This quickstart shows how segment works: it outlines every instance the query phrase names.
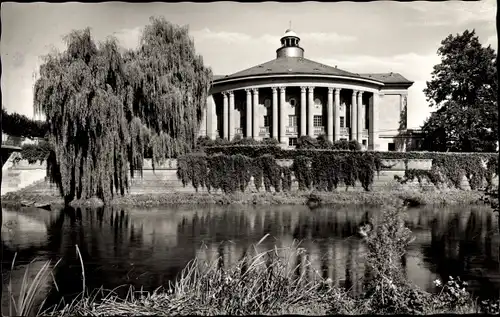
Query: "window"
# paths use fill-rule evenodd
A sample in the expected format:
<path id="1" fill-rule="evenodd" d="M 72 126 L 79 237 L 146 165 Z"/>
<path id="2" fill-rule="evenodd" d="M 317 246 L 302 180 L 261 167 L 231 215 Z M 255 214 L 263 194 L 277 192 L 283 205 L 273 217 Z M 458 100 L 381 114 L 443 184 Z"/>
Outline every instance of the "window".
<path id="1" fill-rule="evenodd" d="M 346 138 L 340 138 L 341 141 L 348 141 L 348 139 Z"/>
<path id="2" fill-rule="evenodd" d="M 345 119 L 342 115 L 340 118 L 340 127 L 343 128 L 345 127 Z"/>
<path id="3" fill-rule="evenodd" d="M 322 116 L 320 115 L 315 115 L 313 118 L 313 126 L 315 127 L 319 127 L 323 126 L 322 120 Z"/>
<path id="4" fill-rule="evenodd" d="M 297 144 L 297 138 L 289 138 L 289 146 L 296 146 Z"/>
<path id="5" fill-rule="evenodd" d="M 270 116 L 266 115 L 264 117 L 264 125 L 265 127 L 269 127 L 269 117 Z"/>
<path id="6" fill-rule="evenodd" d="M 268 108 L 271 106 L 271 100 L 269 99 L 265 99 L 264 104 L 265 107 Z"/>
<path id="7" fill-rule="evenodd" d="M 367 140 L 365 139 L 362 140 L 362 145 L 366 147 L 367 143 Z"/>
<path id="8" fill-rule="evenodd" d="M 395 143 L 388 143 L 388 151 L 394 151 L 396 150 Z"/>
<path id="9" fill-rule="evenodd" d="M 322 102 L 321 99 L 317 98 L 314 100 L 314 104 L 316 108 L 320 108 L 322 106 Z"/>
<path id="10" fill-rule="evenodd" d="M 296 99 L 294 98 L 290 98 L 289 101 L 289 105 L 290 103 L 291 107 L 295 107 L 297 103 Z"/>
<path id="11" fill-rule="evenodd" d="M 297 116 L 295 115 L 289 115 L 289 125 L 287 126 L 292 127 L 298 126 L 297 125 Z"/>

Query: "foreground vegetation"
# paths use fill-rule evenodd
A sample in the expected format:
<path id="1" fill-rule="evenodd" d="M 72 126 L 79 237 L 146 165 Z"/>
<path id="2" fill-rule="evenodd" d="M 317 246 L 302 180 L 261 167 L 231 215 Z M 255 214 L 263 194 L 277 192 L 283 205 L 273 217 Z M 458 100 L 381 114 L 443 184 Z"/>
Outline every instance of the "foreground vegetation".
<path id="1" fill-rule="evenodd" d="M 177 280 L 164 288 L 151 292 L 136 292 L 131 290 L 126 298 L 120 298 L 111 291 L 85 289 L 85 272 L 82 264 L 82 293 L 71 302 L 63 302 L 44 311 L 39 310 L 33 298 L 42 278 L 50 276 L 49 265 L 44 266 L 33 282 L 23 287 L 20 296 L 11 293 L 11 313 L 27 315 L 38 311 L 38 315 L 65 316 L 91 315 L 96 316 L 127 315 L 182 315 L 199 314 L 203 315 L 300 314 L 325 315 L 336 314 L 415 314 L 498 312 L 500 301 L 479 303 L 466 289 L 467 283 L 451 276 L 448 281 L 434 281 L 438 292 L 430 293 L 419 288 L 404 276 L 401 259 L 413 239 L 411 232 L 404 224 L 405 212 L 403 208 L 386 208 L 382 214 L 372 219 L 373 229 L 363 228 L 363 232 L 368 232 L 362 238 L 367 246 L 367 252 L 363 255 L 371 271 L 365 278 L 364 293 L 355 297 L 335 281 L 324 278 L 312 268 L 300 244 L 282 249 L 275 248 L 258 254 L 256 247 L 249 249 L 245 256 L 230 267 L 224 267 L 221 259 L 211 262 L 202 262 L 195 260 L 189 263 Z M 262 243 L 269 236 L 265 235 L 256 246 Z M 296 258 L 302 259 L 294 265 Z"/>
<path id="2" fill-rule="evenodd" d="M 311 205 L 315 206 L 346 205 L 396 206 L 402 204 L 411 206 L 428 205 L 484 204 L 481 198 L 485 193 L 481 191 L 468 191 L 453 189 L 441 190 L 425 187 L 421 188 L 402 185 L 394 181 L 377 191 L 367 192 L 359 190 L 327 192 L 322 192 L 314 190 L 309 190 L 294 192 L 236 192 L 230 193 L 201 191 L 196 193 L 180 192 L 129 195 L 122 197 L 116 197 L 107 203 L 111 206 L 154 206 L 183 204 L 194 205 L 230 204 L 253 205 Z M 34 202 L 48 204 L 55 206 L 63 205 L 64 201 L 54 190 L 52 194 L 45 192 L 39 193 L 32 188 L 48 186 L 44 181 L 21 190 L 3 195 L 1 204 L 5 207 L 19 207 L 26 202 Z M 96 198 L 82 200 L 75 200 L 70 205 L 74 207 L 98 207 L 103 205 L 103 201 Z"/>

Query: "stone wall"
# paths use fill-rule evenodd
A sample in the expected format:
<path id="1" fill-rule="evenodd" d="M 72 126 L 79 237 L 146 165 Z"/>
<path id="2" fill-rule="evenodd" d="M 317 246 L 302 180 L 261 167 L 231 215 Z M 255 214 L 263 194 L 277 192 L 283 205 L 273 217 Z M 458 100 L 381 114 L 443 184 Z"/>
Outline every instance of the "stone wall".
<path id="1" fill-rule="evenodd" d="M 15 151 L 5 163 L 2 168 L 1 194 L 3 195 L 9 192 L 17 191 L 34 183 L 45 179 L 46 175 L 46 166 L 45 162 L 41 164 L 39 163 L 29 164 L 27 160 L 22 160 L 16 163 L 14 163 L 13 159 L 15 155 Z"/>
<path id="2" fill-rule="evenodd" d="M 190 185 L 183 187 L 182 183 L 178 180 L 176 174 L 177 164 L 177 160 L 168 160 L 163 164 L 156 166 L 154 172 L 152 168 L 151 160 L 147 159 L 144 163 L 144 167 L 142 177 L 138 171 L 135 176 L 131 181 L 130 195 L 151 194 L 159 194 L 167 192 L 193 192 L 196 190 Z M 48 181 L 44 181 L 46 174 L 46 168 L 45 164 L 30 164 L 26 161 L 22 160 L 17 165 L 7 164 L 4 166 L 2 182 L 2 195 L 8 192 L 15 191 L 26 187 L 38 182 L 40 185 L 30 186 L 29 191 L 35 194 L 43 195 L 44 194 L 57 195 L 57 190 L 54 185 L 49 185 Z M 375 175 L 375 180 L 373 186 L 373 190 L 388 190 L 401 187 L 394 180 L 395 175 L 403 178 L 405 166 L 403 160 L 383 160 L 383 165 L 385 169 L 381 171 L 379 175 Z M 408 168 L 423 169 L 430 169 L 432 165 L 431 160 L 409 160 Z M 421 186 L 415 181 L 409 186 L 418 187 L 433 187 L 433 185 L 424 181 Z M 281 165 L 290 166 L 293 160 L 281 160 L 277 162 Z M 349 191 L 362 191 L 362 185 L 358 184 L 354 189 L 350 188 Z M 292 190 L 298 190 L 298 185 L 293 176 Z M 252 180 L 249 186 L 249 191 L 257 191 Z M 463 185 L 464 190 L 470 188 L 464 176 Z M 494 181 L 498 183 L 498 178 Z"/>

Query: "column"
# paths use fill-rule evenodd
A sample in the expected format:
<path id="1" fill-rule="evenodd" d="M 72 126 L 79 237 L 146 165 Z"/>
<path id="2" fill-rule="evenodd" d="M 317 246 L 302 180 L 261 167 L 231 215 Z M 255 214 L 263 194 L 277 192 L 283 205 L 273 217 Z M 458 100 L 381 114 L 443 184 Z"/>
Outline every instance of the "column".
<path id="1" fill-rule="evenodd" d="M 251 139 L 252 135 L 252 94 L 251 89 L 245 89 L 246 93 L 246 137 Z"/>
<path id="2" fill-rule="evenodd" d="M 308 135 L 313 138 L 314 136 L 314 129 L 313 110 L 312 112 L 314 105 L 314 87 L 310 86 L 312 87 L 308 87 Z"/>
<path id="3" fill-rule="evenodd" d="M 229 97 L 229 140 L 231 140 L 234 138 L 235 134 L 235 121 L 234 114 L 236 109 L 235 108 L 234 99 L 234 95 L 233 91 L 228 91 Z"/>
<path id="4" fill-rule="evenodd" d="M 357 104 L 356 100 L 357 92 L 356 90 L 353 90 L 352 96 L 351 109 L 351 140 L 356 140 L 357 138 Z"/>
<path id="5" fill-rule="evenodd" d="M 380 100 L 380 98 L 384 96 L 376 91 L 371 98 L 371 102 L 369 106 L 369 135 L 368 146 L 369 144 L 368 150 L 378 150 L 378 111 Z"/>
<path id="6" fill-rule="evenodd" d="M 208 110 L 208 101 L 206 105 L 203 109 L 203 116 L 202 123 L 204 123 L 201 129 L 206 131 L 199 136 L 203 136 L 204 137 L 209 135 L 208 126 L 208 116 L 207 118 Z"/>
<path id="7" fill-rule="evenodd" d="M 407 127 L 407 94 L 401 94 L 400 97 L 400 125 L 401 129 L 406 129 Z"/>
<path id="8" fill-rule="evenodd" d="M 272 104 L 272 137 L 277 140 L 279 140 L 278 137 L 278 102 L 277 87 L 272 87 L 272 97 L 273 95 Z"/>
<path id="9" fill-rule="evenodd" d="M 334 110 L 335 120 L 335 139 L 333 140 L 338 141 L 340 138 L 340 91 L 341 89 L 339 88 L 335 88 L 335 106 Z"/>
<path id="10" fill-rule="evenodd" d="M 254 88 L 253 90 L 252 88 L 253 94 L 253 138 L 257 140 L 260 139 L 259 136 L 259 132 L 260 132 L 258 116 L 259 115 L 258 111 L 259 99 L 259 92 L 258 88 Z"/>
<path id="11" fill-rule="evenodd" d="M 362 105 L 362 96 L 363 92 L 361 91 L 358 92 L 357 107 L 357 139 L 361 144 L 362 140 L 362 133 L 364 126 L 362 120 L 363 120 Z"/>
<path id="12" fill-rule="evenodd" d="M 222 116 L 223 126 L 223 137 L 224 139 L 228 139 L 229 137 L 228 122 L 228 96 L 227 92 L 222 92 L 223 96 L 223 112 Z"/>
<path id="13" fill-rule="evenodd" d="M 281 88 L 280 86 L 280 120 L 279 129 L 280 141 L 281 143 L 285 142 L 285 124 L 286 120 L 285 115 L 286 91 L 286 87 L 282 86 Z"/>
<path id="14" fill-rule="evenodd" d="M 400 97 L 400 114 L 399 127 L 399 131 L 398 131 L 402 138 L 399 141 L 400 145 L 398 151 L 402 151 L 404 152 L 406 151 L 406 147 L 408 140 L 406 136 L 407 122 L 407 94 L 401 94 Z"/>
<path id="15" fill-rule="evenodd" d="M 216 111 L 215 107 L 215 103 L 213 99 L 213 96 L 209 95 L 207 99 L 207 135 L 210 139 L 214 139 L 216 138 L 215 133 L 214 124 L 213 116 L 215 115 Z"/>
<path id="16" fill-rule="evenodd" d="M 329 141 L 333 142 L 333 135 L 334 131 L 333 126 L 333 119 L 334 115 L 333 106 L 333 88 L 329 86 L 328 90 L 328 94 L 327 115 L 327 137 Z"/>
<path id="17" fill-rule="evenodd" d="M 306 107 L 307 109 L 306 100 L 306 88 L 308 87 L 301 87 L 301 94 L 300 113 L 300 136 L 305 136 L 307 131 L 306 130 L 306 114 L 307 116 Z"/>

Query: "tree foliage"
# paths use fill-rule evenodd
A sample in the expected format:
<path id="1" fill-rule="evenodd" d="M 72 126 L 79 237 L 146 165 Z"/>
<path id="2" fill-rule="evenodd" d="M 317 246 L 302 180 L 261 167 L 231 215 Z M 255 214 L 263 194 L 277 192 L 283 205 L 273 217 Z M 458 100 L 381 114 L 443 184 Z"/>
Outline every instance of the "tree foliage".
<path id="1" fill-rule="evenodd" d="M 45 56 L 45 62 L 40 69 L 40 76 L 35 85 L 34 103 L 36 111 L 44 113 L 49 124 L 48 138 L 55 151 L 49 156 L 48 171 L 52 180 L 56 183 L 65 201 L 96 196 L 108 202 L 116 193 L 124 194 L 129 187 L 128 172 L 141 169 L 145 152 L 152 152 L 153 162 L 160 162 L 166 158 L 187 152 L 192 148 L 211 80 L 211 71 L 203 66 L 202 58 L 195 54 L 194 43 L 189 37 L 187 28 L 173 25 L 161 18 L 152 18 L 150 23 L 143 31 L 139 47 L 135 50 L 123 52 L 115 38 L 109 38 L 101 43 L 95 43 L 89 29 L 74 31 L 64 38 L 68 48 L 62 53 L 56 52 Z"/>
<path id="2" fill-rule="evenodd" d="M 9 114 L 2 106 L 1 113 L 2 111 L 2 132 L 10 136 L 17 137 L 26 137 L 31 139 L 36 138 L 44 138 L 48 130 L 48 123 L 41 121 L 32 120 L 23 115 L 16 113 Z"/>
<path id="3" fill-rule="evenodd" d="M 462 34 L 450 35 L 442 41 L 438 54 L 441 58 L 441 63 L 435 66 L 432 75 L 432 80 L 428 82 L 424 91 L 431 107 L 436 108 L 422 128 L 424 134 L 423 149 L 433 151 L 493 152 L 496 148 L 496 142 L 498 138 L 498 117 L 497 94 L 498 83 L 496 66 L 497 60 L 497 55 L 491 46 L 483 47 L 480 43 L 474 31 L 466 31 Z"/>

